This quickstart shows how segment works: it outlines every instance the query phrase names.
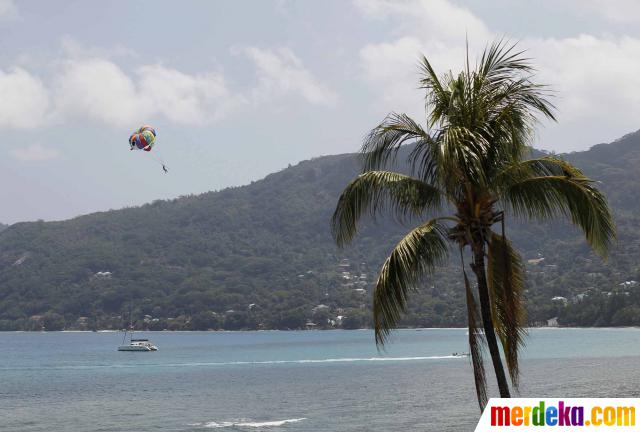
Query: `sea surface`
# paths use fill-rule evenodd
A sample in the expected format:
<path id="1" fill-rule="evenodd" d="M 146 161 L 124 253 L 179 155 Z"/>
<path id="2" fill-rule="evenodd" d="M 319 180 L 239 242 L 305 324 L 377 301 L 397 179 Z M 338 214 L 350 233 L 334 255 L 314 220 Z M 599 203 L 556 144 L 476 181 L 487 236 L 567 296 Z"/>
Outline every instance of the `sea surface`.
<path id="1" fill-rule="evenodd" d="M 398 330 L 384 352 L 377 352 L 371 331 L 164 332 L 135 334 L 148 337 L 159 347 L 159 352 L 116 352 L 123 335 L 115 332 L 0 333 L 0 432 L 55 431 L 275 431 L 472 431 L 479 417 L 469 359 L 452 357 L 451 353 L 468 351 L 465 329 Z M 640 397 L 640 329 L 531 329 L 522 358 L 520 394 L 529 397 Z M 488 364 L 489 382 L 496 381 Z"/>

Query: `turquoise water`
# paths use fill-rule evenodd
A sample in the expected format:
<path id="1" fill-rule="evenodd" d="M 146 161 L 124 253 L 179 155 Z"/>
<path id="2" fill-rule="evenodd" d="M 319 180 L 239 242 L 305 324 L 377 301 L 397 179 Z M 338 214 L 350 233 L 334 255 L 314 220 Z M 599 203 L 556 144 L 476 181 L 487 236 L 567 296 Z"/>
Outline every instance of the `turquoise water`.
<path id="1" fill-rule="evenodd" d="M 472 430 L 479 414 L 475 400 L 469 358 L 452 358 L 450 353 L 467 351 L 465 330 L 453 329 L 399 330 L 383 354 L 376 350 L 371 331 L 231 332 L 165 332 L 144 334 L 161 348 L 158 352 L 140 353 L 117 352 L 122 333 L 0 333 L 0 431 L 201 431 L 209 429 L 291 431 L 447 430 Z M 640 357 L 640 330 L 636 329 L 531 329 L 523 355 L 521 392 L 523 396 L 573 397 L 586 396 L 598 397 L 639 396 L 640 374 L 636 365 Z"/>

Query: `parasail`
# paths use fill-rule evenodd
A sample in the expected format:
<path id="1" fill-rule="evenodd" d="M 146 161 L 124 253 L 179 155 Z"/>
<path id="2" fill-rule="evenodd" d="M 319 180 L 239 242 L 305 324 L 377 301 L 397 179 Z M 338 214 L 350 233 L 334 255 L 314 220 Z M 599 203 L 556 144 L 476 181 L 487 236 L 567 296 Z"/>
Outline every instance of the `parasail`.
<path id="1" fill-rule="evenodd" d="M 131 135 L 129 139 L 130 149 L 132 150 L 137 149 L 147 151 L 151 151 L 154 145 L 156 136 L 156 132 L 154 128 L 148 125 L 144 125 L 137 130 Z"/>
<path id="2" fill-rule="evenodd" d="M 129 139 L 130 150 L 142 150 L 150 152 L 154 146 L 156 138 L 156 132 L 154 128 L 147 125 L 143 125 L 132 134 Z M 160 155 L 154 152 L 153 157 L 157 162 L 161 164 L 164 172 L 168 174 L 168 169 L 165 164 Z"/>

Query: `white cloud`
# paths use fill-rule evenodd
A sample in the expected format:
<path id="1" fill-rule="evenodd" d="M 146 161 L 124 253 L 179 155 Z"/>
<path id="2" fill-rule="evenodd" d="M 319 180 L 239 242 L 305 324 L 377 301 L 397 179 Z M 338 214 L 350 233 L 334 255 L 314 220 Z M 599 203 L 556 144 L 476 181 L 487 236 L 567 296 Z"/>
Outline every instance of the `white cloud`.
<path id="1" fill-rule="evenodd" d="M 355 5 L 368 18 L 380 20 L 393 20 L 394 33 L 398 37 L 385 42 L 368 44 L 360 50 L 360 56 L 364 78 L 379 95 L 388 111 L 403 111 L 415 116 L 424 113 L 423 95 L 417 90 L 419 77 L 419 63 L 422 55 L 426 56 L 437 71 L 457 70 L 464 64 L 465 54 L 465 34 L 469 37 L 471 52 L 475 48 L 474 44 L 481 43 L 492 38 L 491 33 L 484 23 L 467 10 L 443 0 L 413 0 L 403 1 L 381 0 L 356 0 Z"/>
<path id="2" fill-rule="evenodd" d="M 244 52 L 254 62 L 258 83 L 254 86 L 233 92 L 222 72 L 188 73 L 158 64 L 141 65 L 128 72 L 107 57 L 101 56 L 98 51 L 83 47 L 67 37 L 62 43 L 66 58 L 54 64 L 54 74 L 47 86 L 21 67 L 7 72 L 0 71 L 0 127 L 25 128 L 84 120 L 95 121 L 118 127 L 131 126 L 161 116 L 176 124 L 201 125 L 217 121 L 252 105 L 256 107 L 288 95 L 297 96 L 312 104 L 329 105 L 337 101 L 337 95 L 317 80 L 290 49 L 264 50 L 249 47 Z M 122 55 L 130 56 L 130 52 L 118 51 Z"/>
<path id="3" fill-rule="evenodd" d="M 414 36 L 406 36 L 390 42 L 377 44 L 370 44 L 362 48 L 360 52 L 360 57 L 362 64 L 362 71 L 366 82 L 370 83 L 373 91 L 377 93 L 382 100 L 387 111 L 402 111 L 415 115 L 423 113 L 423 94 L 418 88 L 420 76 L 420 65 L 421 55 L 425 55 L 437 71 L 444 72 L 451 69 L 455 70 L 462 66 L 465 56 L 464 45 L 449 45 L 440 41 L 426 42 Z"/>
<path id="4" fill-rule="evenodd" d="M 13 158 L 22 161 L 32 162 L 37 161 L 44 161 L 58 158 L 60 156 L 60 152 L 55 149 L 46 148 L 39 144 L 34 144 L 27 147 L 15 148 L 10 150 L 9 152 Z"/>
<path id="5" fill-rule="evenodd" d="M 540 71 L 539 80 L 550 84 L 557 94 L 556 102 L 561 118 L 568 121 L 578 121 L 582 120 L 606 122 L 607 118 L 603 109 L 614 109 L 616 117 L 622 120 L 627 119 L 630 128 L 638 129 L 638 107 L 640 107 L 640 48 L 640 40 L 632 38 L 598 38 L 588 35 L 581 35 L 573 38 L 557 39 L 532 39 L 523 41 L 522 45 L 528 47 Z"/>
<path id="6" fill-rule="evenodd" d="M 82 58 L 67 61 L 56 81 L 54 96 L 56 103 L 56 118 L 62 121 L 69 118 L 86 118 L 117 126 L 136 124 L 155 116 L 161 115 L 178 124 L 201 124 L 219 119 L 241 103 L 241 99 L 233 95 L 228 89 L 223 77 L 219 74 L 191 75 L 160 65 L 150 65 L 138 67 L 133 77 L 128 76 L 116 63 L 100 58 Z"/>
<path id="7" fill-rule="evenodd" d="M 282 48 L 271 50 L 265 50 L 253 47 L 249 47 L 244 50 L 246 54 L 256 65 L 259 84 L 253 92 L 260 102 L 264 102 L 280 94 L 297 94 L 303 97 L 309 103 L 321 105 L 333 105 L 338 99 L 337 94 L 327 87 L 320 83 L 317 79 L 309 70 L 305 68 L 300 59 L 289 48 Z"/>
<path id="8" fill-rule="evenodd" d="M 140 121 L 151 114 L 152 107 L 144 102 L 138 95 L 135 83 L 115 64 L 107 60 L 96 58 L 83 59 L 66 61 L 54 85 L 55 115 L 56 119 L 60 121 L 69 118 L 87 118 L 118 126 L 129 125 Z"/>
<path id="9" fill-rule="evenodd" d="M 539 71 L 536 81 L 547 84 L 555 91 L 560 123 L 548 134 L 554 142 L 550 144 L 563 150 L 571 150 L 618 136 L 638 128 L 640 100 L 640 39 L 625 37 L 578 35 L 564 38 L 526 38 L 519 41 L 519 46 L 527 51 Z M 465 57 L 464 34 L 467 29 L 472 63 L 485 44 L 496 38 L 482 21 L 470 12 L 443 0 L 412 0 L 404 2 L 394 2 L 383 0 L 355 1 L 364 16 L 374 19 L 398 21 L 399 32 L 386 41 L 364 46 L 360 51 L 363 76 L 374 91 L 379 92 L 387 111 L 396 110 L 418 115 L 424 112 L 422 94 L 416 90 L 418 83 L 418 58 L 423 52 L 439 72 L 460 70 Z M 612 13 L 618 9 L 612 6 L 603 8 L 603 13 Z M 606 110 L 616 110 L 614 115 Z M 466 24 L 459 24 L 456 17 Z M 594 0 L 589 4 L 599 3 Z"/>
<path id="10" fill-rule="evenodd" d="M 40 80 L 21 68 L 16 68 L 8 72 L 0 71 L 0 127 L 19 128 L 31 128 L 39 126 L 45 123 L 45 119 L 49 106 L 49 97 L 48 92 Z"/>
<path id="11" fill-rule="evenodd" d="M 397 33 L 412 33 L 424 40 L 431 39 L 459 41 L 463 40 L 465 32 L 476 38 L 486 38 L 490 33 L 485 23 L 468 10 L 445 0 L 355 0 L 356 7 L 367 17 L 382 20 L 391 18 L 398 20 Z"/>
<path id="12" fill-rule="evenodd" d="M 228 88 L 223 76 L 214 73 L 199 75 L 189 75 L 179 71 L 158 65 L 144 66 L 138 69 L 140 96 L 142 100 L 169 119 L 177 123 L 191 124 L 202 124 L 212 120 L 218 120 L 244 103 L 244 97 L 240 95 L 234 95 Z"/>

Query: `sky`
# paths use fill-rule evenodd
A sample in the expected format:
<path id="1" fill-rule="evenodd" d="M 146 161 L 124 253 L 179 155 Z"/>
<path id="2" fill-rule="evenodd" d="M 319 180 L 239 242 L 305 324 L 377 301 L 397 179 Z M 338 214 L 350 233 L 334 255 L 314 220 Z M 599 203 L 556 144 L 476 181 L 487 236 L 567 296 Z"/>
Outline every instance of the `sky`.
<path id="1" fill-rule="evenodd" d="M 554 89 L 558 123 L 541 123 L 533 145 L 542 149 L 564 152 L 585 150 L 595 144 L 612 141 L 640 127 L 640 2 L 632 0 L 397 0 L 266 0 L 262 1 L 82 0 L 0 0 L 0 222 L 7 223 L 34 220 L 54 220 L 246 184 L 300 161 L 323 155 L 358 151 L 364 135 L 392 111 L 408 113 L 419 121 L 425 117 L 424 95 L 418 88 L 420 55 L 425 55 L 440 73 L 459 70 L 465 58 L 465 37 L 468 41 L 472 63 L 487 44 L 501 37 L 519 43 L 538 70 L 534 79 Z M 142 124 L 152 124 L 159 132 L 153 154 L 129 151 L 128 136 Z M 165 176 L 157 160 L 164 160 L 170 171 Z"/>

